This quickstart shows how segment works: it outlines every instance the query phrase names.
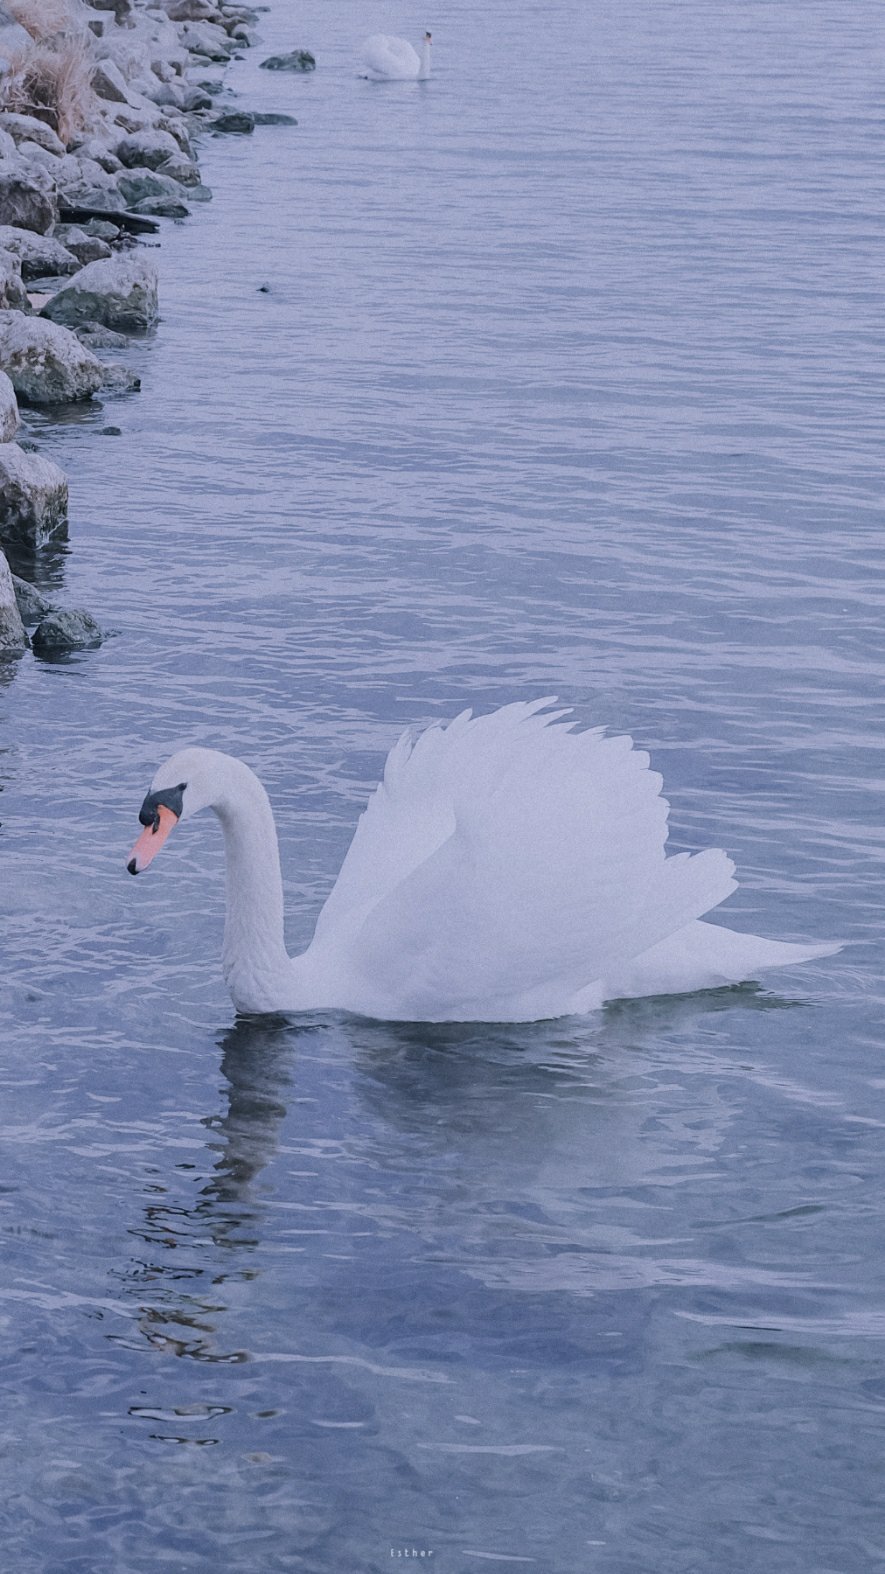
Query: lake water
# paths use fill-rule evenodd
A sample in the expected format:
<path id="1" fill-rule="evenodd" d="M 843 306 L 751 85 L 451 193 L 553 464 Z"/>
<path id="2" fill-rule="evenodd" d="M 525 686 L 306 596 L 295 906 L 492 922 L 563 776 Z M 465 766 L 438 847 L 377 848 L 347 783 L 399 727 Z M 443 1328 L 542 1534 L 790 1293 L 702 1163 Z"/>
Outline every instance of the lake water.
<path id="1" fill-rule="evenodd" d="M 450 2 L 435 16 L 405 6 L 274 0 L 257 49 L 230 73 L 242 105 L 293 112 L 301 124 L 206 144 L 202 163 L 216 201 L 163 233 L 161 328 L 127 358 L 143 375 L 142 394 L 62 423 L 32 417 L 29 431 L 72 476 L 71 548 L 36 565 L 37 578 L 118 631 L 97 653 L 5 667 L 0 695 L 0 864 L 3 874 L 0 1115 L 2 1563 L 16 1574 L 156 1574 L 156 1570 L 368 1574 L 417 1555 L 436 1570 L 524 1569 L 552 1574 L 860 1574 L 885 1563 L 881 1470 L 885 1398 L 882 716 L 883 38 L 878 9 L 801 0 Z M 236 1023 L 220 977 L 223 849 L 211 815 L 189 826 L 138 883 L 123 870 L 153 769 L 180 742 L 208 743 L 242 755 L 262 774 L 278 813 L 293 950 L 304 945 L 385 753 L 403 726 L 548 692 L 649 747 L 671 798 L 674 847 L 727 846 L 743 882 L 722 916 L 770 936 L 846 939 L 842 955 L 740 990 L 614 1007 L 588 1020 L 503 1028 L 389 1026 L 339 1017 Z M 430 82 L 380 87 L 355 78 L 355 44 L 378 28 L 417 38 L 435 32 Z M 310 46 L 318 71 L 306 80 L 258 70 L 267 51 Z"/>

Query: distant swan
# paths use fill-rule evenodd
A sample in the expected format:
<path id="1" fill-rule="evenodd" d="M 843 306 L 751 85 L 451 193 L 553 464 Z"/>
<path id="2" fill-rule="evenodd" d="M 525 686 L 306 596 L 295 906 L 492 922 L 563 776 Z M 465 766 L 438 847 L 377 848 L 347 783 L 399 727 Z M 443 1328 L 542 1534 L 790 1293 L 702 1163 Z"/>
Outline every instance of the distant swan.
<path id="1" fill-rule="evenodd" d="M 374 80 L 426 80 L 430 73 L 431 33 L 425 32 L 420 56 L 409 42 L 402 38 L 379 34 L 370 36 L 361 47 L 367 76 Z"/>
<path id="2" fill-rule="evenodd" d="M 284 947 L 282 882 L 273 813 L 263 786 L 244 762 L 212 750 L 186 747 L 160 767 L 138 817 L 144 826 L 127 866 L 134 875 L 147 867 L 177 822 L 211 807 L 221 821 L 226 849 L 228 895 L 222 970 L 237 1010 L 248 1014 L 336 1008 L 388 1021 L 527 1021 L 588 1012 L 609 999 L 692 991 L 755 978 L 763 970 L 830 954 L 834 944 L 783 944 L 698 921 L 735 889 L 732 861 L 720 850 L 665 857 L 668 805 L 660 795 L 661 779 L 627 737 L 605 737 L 602 730 L 577 731 L 539 699 L 473 718 L 469 711 L 394 746 L 304 954 L 290 959 Z"/>

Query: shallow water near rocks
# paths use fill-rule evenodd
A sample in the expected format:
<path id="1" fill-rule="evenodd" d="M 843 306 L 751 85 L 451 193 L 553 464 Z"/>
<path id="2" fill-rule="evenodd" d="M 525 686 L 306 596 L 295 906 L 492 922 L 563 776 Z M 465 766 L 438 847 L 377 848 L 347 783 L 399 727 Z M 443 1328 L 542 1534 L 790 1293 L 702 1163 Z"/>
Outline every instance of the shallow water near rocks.
<path id="1" fill-rule="evenodd" d="M 370 10 L 274 0 L 259 47 L 231 71 L 242 106 L 295 114 L 301 124 L 206 143 L 202 165 L 216 200 L 162 235 L 163 325 L 129 355 L 144 391 L 63 423 L 32 418 L 29 431 L 72 475 L 71 548 L 37 564 L 39 582 L 118 631 L 101 649 L 48 665 L 29 657 L 2 670 L 0 753 L 3 981 L 0 987 L 3 1563 L 18 1574 L 381 1570 L 408 1553 L 439 1569 L 528 1568 L 543 1574 L 860 1573 L 885 1562 L 880 1503 L 885 1384 L 882 1241 L 885 1116 L 881 969 L 883 592 L 881 570 L 881 22 L 871 6 L 697 0 L 447 8 L 427 18 L 396 1 Z M 734 992 L 617 1006 L 591 1019 L 517 1027 L 409 1027 L 327 1017 L 236 1024 L 219 976 L 223 852 L 210 816 L 189 825 L 137 883 L 123 869 L 157 762 L 188 740 L 240 753 L 262 774 L 278 813 L 293 950 L 304 945 L 385 753 L 403 726 L 541 693 L 558 693 L 582 720 L 632 732 L 665 775 L 675 848 L 726 845 L 743 881 L 722 917 L 771 936 L 847 939 L 843 955 Z M 354 44 L 378 28 L 417 37 L 434 30 L 431 82 L 380 87 L 356 79 Z M 318 56 L 310 78 L 260 72 L 262 55 L 298 46 Z"/>

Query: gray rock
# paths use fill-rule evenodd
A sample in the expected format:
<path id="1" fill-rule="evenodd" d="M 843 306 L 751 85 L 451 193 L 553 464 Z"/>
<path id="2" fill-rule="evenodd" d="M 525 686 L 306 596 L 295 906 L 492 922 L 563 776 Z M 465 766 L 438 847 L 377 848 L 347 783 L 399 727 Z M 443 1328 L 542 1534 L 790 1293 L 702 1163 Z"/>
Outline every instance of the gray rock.
<path id="1" fill-rule="evenodd" d="M 299 123 L 296 118 L 288 114 L 277 112 L 252 112 L 252 117 L 256 125 L 288 125 L 295 126 Z"/>
<path id="2" fill-rule="evenodd" d="M 141 378 L 128 368 L 117 363 L 104 365 L 104 379 L 103 386 L 105 391 L 114 394 L 121 394 L 139 391 L 141 387 Z"/>
<path id="3" fill-rule="evenodd" d="M 137 106 L 139 97 L 129 86 L 118 65 L 110 57 L 97 62 L 93 73 L 92 86 L 98 96 L 109 102 Z"/>
<path id="4" fill-rule="evenodd" d="M 145 128 L 133 133 L 126 133 L 115 145 L 114 150 L 122 165 L 129 169 L 142 169 L 155 170 L 170 157 L 179 157 L 181 153 L 180 143 L 168 132 L 157 128 Z"/>
<path id="5" fill-rule="evenodd" d="M 78 402 L 92 397 L 103 385 L 103 365 L 67 328 L 38 317 L 26 317 L 15 311 L 0 311 L 0 363 L 12 382 L 18 397 L 28 404 L 45 405 Z M 106 264 L 91 264 L 98 268 Z"/>
<path id="6" fill-rule="evenodd" d="M 39 655 L 51 655 L 73 650 L 95 648 L 103 642 L 105 635 L 100 626 L 88 612 L 81 609 L 50 612 L 38 625 L 32 637 L 33 651 Z"/>
<path id="7" fill-rule="evenodd" d="M 52 605 L 35 586 L 13 574 L 12 581 L 19 612 L 23 623 L 29 625 L 35 625 L 52 610 Z"/>
<path id="8" fill-rule="evenodd" d="M 33 46 L 33 40 L 27 30 L 14 19 L 4 6 L 0 5 L 0 52 L 4 57 L 14 55 Z"/>
<path id="9" fill-rule="evenodd" d="M 314 70 L 316 65 L 315 57 L 308 51 L 299 49 L 286 54 L 269 57 L 260 63 L 260 68 L 268 70 L 281 70 L 299 72 L 306 72 Z"/>
<path id="10" fill-rule="evenodd" d="M 120 234 L 119 226 L 104 220 L 92 218 L 82 225 L 84 232 L 89 235 L 97 237 L 109 242 L 117 240 Z"/>
<path id="11" fill-rule="evenodd" d="M 157 268 L 155 260 L 139 249 L 88 264 L 65 285 L 43 309 L 43 315 L 54 322 L 75 326 L 87 322 L 97 322 L 111 328 L 138 330 L 150 327 L 157 317 Z"/>
<path id="12" fill-rule="evenodd" d="M 37 548 L 54 536 L 67 534 L 68 483 L 64 473 L 51 461 L 39 455 L 25 452 L 17 443 L 0 444 L 0 541 Z"/>
<path id="13" fill-rule="evenodd" d="M 55 236 L 38 235 L 32 231 L 3 225 L 0 229 L 0 249 L 11 253 L 19 259 L 23 279 L 30 280 L 52 273 L 61 275 L 77 271 L 77 260 Z"/>
<path id="14" fill-rule="evenodd" d="M 5 372 L 0 372 L 0 443 L 12 442 L 20 426 L 20 416 L 14 387 L 11 380 Z"/>
<path id="15" fill-rule="evenodd" d="M 112 255 L 111 247 L 103 240 L 96 236 L 89 234 L 75 225 L 58 225 L 56 229 L 56 235 L 77 260 L 80 265 L 84 266 L 90 262 L 106 258 Z"/>
<path id="16" fill-rule="evenodd" d="M 156 172 L 174 180 L 180 185 L 190 189 L 197 187 L 201 184 L 201 179 L 198 164 L 182 156 L 168 158 Z"/>
<path id="17" fill-rule="evenodd" d="M 187 22 L 179 27 L 179 36 L 184 47 L 190 53 L 202 56 L 211 61 L 228 62 L 233 51 L 233 46 L 224 28 L 209 22 Z"/>
<path id="18" fill-rule="evenodd" d="M 219 15 L 217 7 L 209 0 L 167 0 L 165 8 L 171 20 L 178 22 L 211 21 L 218 21 Z"/>
<path id="19" fill-rule="evenodd" d="M 250 134 L 254 131 L 255 123 L 255 117 L 247 111 L 229 111 L 220 115 L 210 123 L 210 129 L 217 133 L 236 134 Z"/>
<path id="20" fill-rule="evenodd" d="M 180 199 L 180 189 L 178 183 L 171 178 L 148 169 L 137 169 L 121 173 L 117 178 L 117 185 L 120 196 L 127 206 L 138 212 L 137 205 L 148 198 L 172 197 Z"/>
<path id="21" fill-rule="evenodd" d="M 36 144 L 51 153 L 61 156 L 66 152 L 64 144 L 55 132 L 47 124 L 33 116 L 5 111 L 0 116 L 0 127 L 11 135 L 15 143 L 30 142 Z"/>
<path id="22" fill-rule="evenodd" d="M 58 217 L 58 207 L 55 183 L 49 172 L 39 165 L 32 165 L 19 158 L 5 161 L 0 167 L 0 225 L 10 225 L 43 234 L 50 230 Z"/>
<path id="23" fill-rule="evenodd" d="M 105 349 L 128 348 L 131 340 L 125 335 L 95 322 L 87 322 L 78 326 L 74 331 L 82 343 L 92 350 Z"/>
<path id="24" fill-rule="evenodd" d="M 0 551 L 0 656 L 26 648 L 28 642 L 16 596 L 12 576 L 5 557 Z"/>
<path id="25" fill-rule="evenodd" d="M 147 215 L 176 220 L 186 218 L 190 215 L 190 209 L 180 197 L 159 196 L 157 197 L 147 197 L 135 205 L 133 211 L 139 215 Z"/>
<path id="26" fill-rule="evenodd" d="M 22 278 L 20 259 L 11 252 L 0 248 L 0 309 L 9 308 L 30 314 L 31 306 Z"/>

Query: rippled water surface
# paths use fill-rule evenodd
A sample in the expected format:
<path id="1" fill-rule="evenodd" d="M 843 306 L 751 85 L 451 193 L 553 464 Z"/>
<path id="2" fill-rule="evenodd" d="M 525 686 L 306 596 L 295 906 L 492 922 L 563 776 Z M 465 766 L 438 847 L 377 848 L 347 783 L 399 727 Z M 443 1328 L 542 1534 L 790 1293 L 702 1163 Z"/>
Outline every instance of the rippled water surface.
<path id="1" fill-rule="evenodd" d="M 16 1574 L 382 1570 L 407 1553 L 454 1574 L 498 1565 L 555 1574 L 859 1574 L 885 1562 L 880 1490 L 885 1387 L 882 1244 L 885 1116 L 881 970 L 883 585 L 881 567 L 883 137 L 881 20 L 869 2 L 694 0 L 448 4 L 432 17 L 407 7 L 274 1 L 259 49 L 230 74 L 243 105 L 294 112 L 301 124 L 206 144 L 203 167 L 216 201 L 162 237 L 163 324 L 132 354 L 144 391 L 67 423 L 31 419 L 31 433 L 72 475 L 71 550 L 35 565 L 38 578 L 119 631 L 102 649 L 51 665 L 26 658 L 1 673 L 2 1113 L 2 1563 Z M 123 873 L 140 803 L 158 761 L 185 740 L 241 753 L 262 775 L 278 810 L 293 950 L 305 943 L 384 754 L 404 725 L 549 691 L 649 747 L 668 784 L 675 847 L 728 846 L 743 880 L 728 906 L 736 928 L 852 942 L 842 955 L 740 991 L 614 1007 L 592 1019 L 503 1029 L 394 1027 L 341 1018 L 236 1024 L 219 975 L 223 853 L 211 816 L 188 827 L 140 882 Z M 378 27 L 415 37 L 434 28 L 431 82 L 380 87 L 355 78 L 354 44 Z M 319 69 L 305 80 L 260 72 L 263 51 L 311 46 Z"/>

